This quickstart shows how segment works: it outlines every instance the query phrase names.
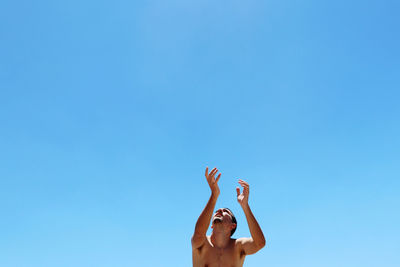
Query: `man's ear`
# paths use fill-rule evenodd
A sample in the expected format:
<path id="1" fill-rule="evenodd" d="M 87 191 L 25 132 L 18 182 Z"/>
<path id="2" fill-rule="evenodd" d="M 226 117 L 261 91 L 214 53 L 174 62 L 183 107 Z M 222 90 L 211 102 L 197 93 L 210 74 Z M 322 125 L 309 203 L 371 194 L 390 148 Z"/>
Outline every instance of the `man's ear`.
<path id="1" fill-rule="evenodd" d="M 213 230 L 213 224 L 212 222 L 211 227 Z"/>
<path id="2" fill-rule="evenodd" d="M 232 229 L 236 228 L 237 224 L 233 223 L 231 225 L 231 229 Z"/>

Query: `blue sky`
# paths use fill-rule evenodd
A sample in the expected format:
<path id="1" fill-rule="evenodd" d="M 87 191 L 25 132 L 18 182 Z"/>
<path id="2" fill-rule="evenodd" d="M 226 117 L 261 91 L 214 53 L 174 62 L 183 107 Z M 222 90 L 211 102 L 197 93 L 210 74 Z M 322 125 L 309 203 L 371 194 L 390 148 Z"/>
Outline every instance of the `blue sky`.
<path id="1" fill-rule="evenodd" d="M 249 235 L 244 215 L 235 199 L 237 179 L 244 179 L 250 183 L 250 205 L 267 238 L 267 246 L 257 254 L 246 258 L 245 266 L 316 266 L 399 266 L 400 144 L 400 51 L 399 1 L 274 1 L 208 1 L 9 1 L 5 0 L 0 11 L 0 216 L 0 267 L 89 266 L 182 267 L 191 265 L 190 239 L 195 223 L 210 194 L 204 176 L 205 167 L 218 167 L 223 174 L 220 181 L 221 195 L 216 207 L 231 207 L 238 220 L 237 237 Z"/>

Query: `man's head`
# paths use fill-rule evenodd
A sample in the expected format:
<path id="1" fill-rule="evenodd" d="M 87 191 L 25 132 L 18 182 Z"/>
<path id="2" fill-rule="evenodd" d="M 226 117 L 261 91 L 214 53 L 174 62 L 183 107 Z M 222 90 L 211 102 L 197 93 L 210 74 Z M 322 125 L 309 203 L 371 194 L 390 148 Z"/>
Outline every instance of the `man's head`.
<path id="1" fill-rule="evenodd" d="M 230 236 L 232 236 L 235 231 L 237 227 L 237 222 L 235 217 L 231 210 L 227 208 L 222 208 L 217 210 L 214 214 L 212 218 L 212 223 L 211 228 L 215 229 L 217 227 L 221 229 L 225 229 L 230 231 Z"/>

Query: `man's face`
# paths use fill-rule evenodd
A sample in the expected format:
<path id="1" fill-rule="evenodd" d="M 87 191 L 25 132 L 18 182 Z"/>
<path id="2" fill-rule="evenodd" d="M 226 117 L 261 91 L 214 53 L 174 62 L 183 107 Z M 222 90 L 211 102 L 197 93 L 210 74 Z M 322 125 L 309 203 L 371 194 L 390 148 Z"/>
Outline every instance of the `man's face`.
<path id="1" fill-rule="evenodd" d="M 212 218 L 212 223 L 213 225 L 217 223 L 232 224 L 232 216 L 231 212 L 227 209 L 223 208 L 225 209 L 218 209 L 214 214 Z"/>

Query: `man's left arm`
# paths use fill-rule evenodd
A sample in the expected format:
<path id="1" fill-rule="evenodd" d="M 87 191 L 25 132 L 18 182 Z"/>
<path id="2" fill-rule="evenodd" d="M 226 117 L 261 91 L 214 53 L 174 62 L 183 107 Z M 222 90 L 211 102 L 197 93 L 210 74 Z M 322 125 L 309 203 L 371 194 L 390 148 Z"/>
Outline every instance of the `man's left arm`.
<path id="1" fill-rule="evenodd" d="M 246 255 L 254 254 L 255 253 L 265 246 L 266 242 L 262 231 L 257 221 L 252 212 L 248 203 L 249 191 L 249 187 L 248 183 L 242 180 L 239 180 L 239 184 L 243 187 L 243 191 L 241 194 L 239 188 L 237 188 L 237 198 L 239 203 L 244 211 L 249 228 L 251 234 L 251 238 L 240 238 L 237 240 L 241 245 Z"/>

